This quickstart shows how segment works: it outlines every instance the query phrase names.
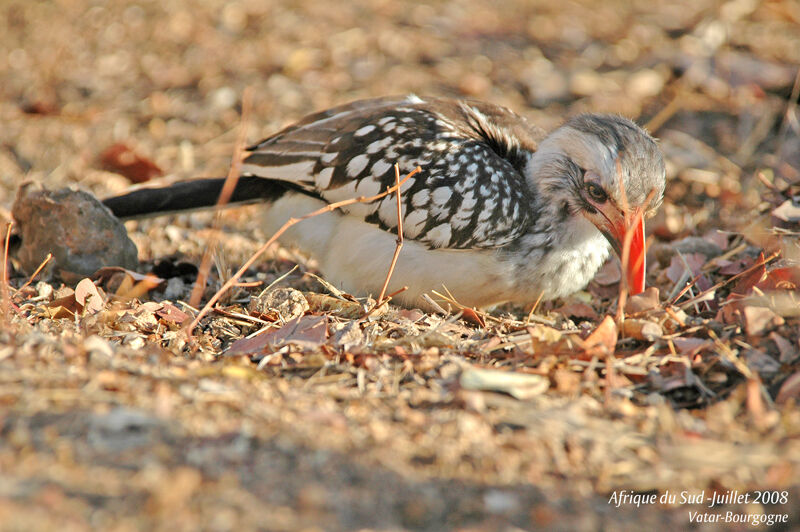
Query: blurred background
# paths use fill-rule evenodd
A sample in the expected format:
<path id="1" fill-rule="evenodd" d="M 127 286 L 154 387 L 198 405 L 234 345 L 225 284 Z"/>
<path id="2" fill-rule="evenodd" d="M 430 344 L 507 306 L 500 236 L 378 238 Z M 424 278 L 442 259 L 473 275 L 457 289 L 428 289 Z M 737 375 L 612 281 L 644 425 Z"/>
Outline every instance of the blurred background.
<path id="1" fill-rule="evenodd" d="M 108 149 L 120 145 L 147 162 L 146 178 L 165 174 L 170 179 L 226 174 L 233 150 L 244 88 L 252 87 L 253 99 L 247 141 L 254 141 L 311 112 L 358 98 L 410 93 L 478 98 L 508 106 L 548 130 L 581 110 L 620 113 L 648 126 L 661 140 L 669 161 L 667 203 L 654 230 L 668 240 L 713 225 L 735 223 L 729 214 L 758 207 L 758 198 L 746 194 L 755 169 L 768 168 L 767 179 L 797 180 L 800 161 L 797 118 L 788 105 L 800 62 L 800 4 L 791 0 L 607 1 L 454 1 L 450 2 L 356 1 L 340 3 L 318 0 L 292 1 L 104 1 L 66 0 L 39 2 L 4 0 L 0 7 L 0 214 L 6 218 L 17 184 L 29 178 L 54 188 L 72 183 L 102 196 L 121 191 L 131 184 L 110 166 Z"/>
<path id="2" fill-rule="evenodd" d="M 522 526 L 584 530 L 677 529 L 687 523 L 687 508 L 612 508 L 607 502 L 611 487 L 692 490 L 797 485 L 797 321 L 788 322 L 784 338 L 725 337 L 737 350 L 762 341 L 751 368 L 771 370 L 774 385 L 791 372 L 785 406 L 762 405 L 759 385 L 735 388 L 729 399 L 699 409 L 698 393 L 668 404 L 655 392 L 694 390 L 701 345 L 714 366 L 720 357 L 709 338 L 688 338 L 670 364 L 632 377 L 631 390 L 647 375 L 654 403 L 642 406 L 598 392 L 598 377 L 559 369 L 547 356 L 536 371 L 553 373 L 555 391 L 528 403 L 501 396 L 455 395 L 448 389 L 460 367 L 437 347 L 381 364 L 342 362 L 349 388 L 332 379 L 324 390 L 314 365 L 306 379 L 293 371 L 278 377 L 232 358 L 218 361 L 219 339 L 198 356 L 164 350 L 153 332 L 160 322 L 143 322 L 133 342 L 121 346 L 127 333 L 65 319 L 19 320 L 19 336 L 0 328 L 0 470 L 0 529 L 14 517 L 20 530 L 253 529 L 355 529 L 366 526 L 436 530 L 475 525 L 469 530 L 519 530 L 501 526 L 503 515 Z M 800 3 L 796 0 L 431 1 L 215 0 L 0 0 L 0 222 L 8 221 L 18 185 L 29 179 L 55 190 L 69 185 L 106 198 L 138 182 L 226 175 L 236 143 L 246 88 L 252 95 L 246 138 L 253 143 L 312 112 L 355 99 L 409 93 L 482 99 L 509 107 L 548 130 L 583 111 L 621 113 L 650 128 L 666 153 L 669 179 L 664 206 L 647 228 L 667 245 L 694 234 L 724 246 L 754 221 L 778 223 L 770 214 L 779 203 L 788 207 L 800 181 L 800 127 L 796 110 L 800 59 Z M 210 214 L 127 224 L 143 260 L 182 255 L 195 262 L 208 244 Z M 236 267 L 265 239 L 247 207 L 225 213 L 232 223 L 218 257 Z M 408 377 L 400 393 L 359 389 L 375 375 L 399 385 L 401 371 Z M 685 268 L 672 257 L 678 272 L 650 275 L 661 287 L 680 287 Z M 797 521 L 797 489 L 787 505 L 750 510 L 790 512 Z M 748 236 L 749 264 L 767 246 Z M 745 269 L 740 260 L 724 272 L 726 283 Z M 618 292 L 607 282 L 603 314 Z M 716 384 L 732 389 L 739 381 L 722 375 Z M 293 264 L 272 262 L 276 275 Z M 773 326 L 762 319 L 755 336 Z M 786 226 L 784 235 L 796 235 L 796 226 Z"/>

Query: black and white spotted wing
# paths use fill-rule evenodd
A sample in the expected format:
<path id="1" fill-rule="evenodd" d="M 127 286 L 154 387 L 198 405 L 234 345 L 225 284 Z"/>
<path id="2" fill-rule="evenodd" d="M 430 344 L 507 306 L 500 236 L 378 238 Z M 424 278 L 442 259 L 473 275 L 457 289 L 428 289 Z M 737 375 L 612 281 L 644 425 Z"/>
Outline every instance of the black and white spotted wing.
<path id="1" fill-rule="evenodd" d="M 521 172 L 530 152 L 534 150 L 537 131 L 509 110 L 485 104 L 480 109 L 461 102 L 441 99 L 425 101 L 412 97 L 404 100 L 365 100 L 313 115 L 250 148 L 251 153 L 243 162 L 243 174 L 290 182 L 294 185 L 329 202 L 377 194 L 395 183 L 393 164 L 398 163 L 403 177 L 419 165 L 423 171 L 407 181 L 402 188 L 404 233 L 406 237 L 424 243 L 429 247 L 459 249 L 501 247 L 521 235 L 533 221 L 531 209 L 533 202 Z M 375 202 L 348 206 L 344 212 L 395 233 L 397 222 L 396 200 L 391 196 Z"/>

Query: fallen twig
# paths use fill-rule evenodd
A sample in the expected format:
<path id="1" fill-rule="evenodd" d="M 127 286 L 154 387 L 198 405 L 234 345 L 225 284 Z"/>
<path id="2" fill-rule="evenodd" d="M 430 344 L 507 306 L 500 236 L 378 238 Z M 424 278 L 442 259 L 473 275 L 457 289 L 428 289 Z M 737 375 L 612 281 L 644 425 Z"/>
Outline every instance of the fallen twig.
<path id="1" fill-rule="evenodd" d="M 404 243 L 403 230 L 403 224 L 401 200 L 401 193 L 399 185 L 400 181 L 400 175 L 399 164 L 395 162 L 394 169 L 395 169 L 396 187 L 395 193 L 396 197 L 397 207 L 398 236 L 396 241 L 396 245 L 387 275 L 384 282 L 375 306 L 378 307 L 385 303 L 384 298 L 386 291 L 397 262 L 399 255 Z"/>
<path id="2" fill-rule="evenodd" d="M 385 197 L 394 192 L 422 168 L 418 167 L 410 173 L 399 183 L 383 192 L 371 197 L 358 197 L 329 204 L 299 218 L 291 218 L 284 223 L 273 236 L 252 255 L 231 278 L 226 281 L 223 285 L 200 311 L 193 321 L 186 328 L 189 335 L 199 323 L 202 318 L 210 311 L 213 306 L 236 282 L 253 263 L 288 229 L 301 221 L 326 213 L 331 212 L 345 206 L 357 203 L 369 203 Z"/>
<path id="3" fill-rule="evenodd" d="M 684 308 L 699 301 L 703 301 L 706 296 L 713 293 L 718 289 L 745 275 L 760 267 L 764 266 L 776 258 L 780 255 L 780 251 L 776 251 L 762 261 L 757 262 L 748 268 L 729 278 L 719 282 L 696 296 L 682 303 L 679 307 Z"/>
<path id="4" fill-rule="evenodd" d="M 42 262 L 32 274 L 29 278 L 20 288 L 15 290 L 15 295 L 22 291 L 33 282 L 36 277 L 43 269 L 49 262 L 53 257 L 52 253 L 48 253 L 44 260 Z"/>
<path id="5" fill-rule="evenodd" d="M 242 97 L 242 113 L 239 133 L 234 148 L 234 153 L 231 166 L 227 175 L 215 207 L 216 213 L 212 227 L 213 231 L 208 242 L 199 267 L 197 277 L 190 296 L 190 303 L 195 306 L 199 305 L 206 286 L 206 282 L 210 271 L 212 257 L 215 250 L 218 238 L 218 230 L 221 223 L 221 208 L 228 203 L 234 191 L 240 175 L 241 161 L 246 142 L 247 128 L 249 117 L 251 97 L 251 91 L 249 87 L 244 90 Z"/>
<path id="6" fill-rule="evenodd" d="M 2 310 L 4 326 L 8 327 L 10 311 L 12 303 L 9 290 L 8 263 L 8 254 L 11 231 L 13 222 L 7 222 L 6 234 L 4 240 L 2 271 L 2 275 L 0 278 L 0 289 L 2 297 Z"/>

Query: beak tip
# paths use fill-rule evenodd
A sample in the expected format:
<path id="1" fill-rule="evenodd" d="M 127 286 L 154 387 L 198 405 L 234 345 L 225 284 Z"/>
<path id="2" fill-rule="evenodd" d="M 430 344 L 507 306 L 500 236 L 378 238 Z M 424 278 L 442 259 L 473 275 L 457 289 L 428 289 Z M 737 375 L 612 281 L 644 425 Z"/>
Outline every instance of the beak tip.
<path id="1" fill-rule="evenodd" d="M 642 218 L 640 222 L 630 229 L 633 233 L 629 249 L 626 277 L 629 293 L 635 295 L 644 292 L 645 288 L 646 259 L 645 255 L 646 249 L 644 227 L 644 221 Z"/>

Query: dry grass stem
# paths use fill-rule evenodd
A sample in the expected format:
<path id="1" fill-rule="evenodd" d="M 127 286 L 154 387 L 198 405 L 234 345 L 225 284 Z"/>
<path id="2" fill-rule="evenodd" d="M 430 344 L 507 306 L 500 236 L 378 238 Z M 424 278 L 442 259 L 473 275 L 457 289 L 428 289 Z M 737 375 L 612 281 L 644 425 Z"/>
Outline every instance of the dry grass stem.
<path id="1" fill-rule="evenodd" d="M 9 246 L 11 231 L 13 223 L 8 221 L 4 241 L 2 265 L 2 274 L 0 277 L 0 291 L 2 298 L 2 306 L 3 322 L 6 327 L 8 326 L 10 319 L 10 314 L 12 303 L 10 296 L 9 285 L 8 265 L 9 267 L 8 256 Z"/>
<path id="2" fill-rule="evenodd" d="M 534 304 L 532 306 L 525 320 L 526 325 L 530 324 L 535 312 L 543 297 L 543 291 L 538 297 Z"/>
<path id="3" fill-rule="evenodd" d="M 28 279 L 19 289 L 15 290 L 15 293 L 19 293 L 32 283 L 37 276 L 52 259 L 53 255 L 49 252 L 42 262 L 30 276 Z"/>
<path id="4" fill-rule="evenodd" d="M 369 203 L 385 197 L 399 189 L 407 180 L 422 169 L 418 167 L 396 185 L 379 194 L 369 197 L 359 197 L 332 203 L 298 218 L 291 218 L 280 227 L 277 232 L 250 257 L 231 278 L 230 277 L 199 312 L 193 321 L 187 326 L 187 334 L 191 333 L 201 320 L 219 300 L 238 280 L 251 265 L 288 229 L 301 221 L 333 211 L 345 206 L 357 203 Z"/>
<path id="5" fill-rule="evenodd" d="M 294 122 L 293 142 L 280 157 L 286 177 L 319 160 L 335 167 L 330 184 L 390 164 L 382 184 L 336 197 L 386 195 L 293 225 L 326 203 L 290 212 L 253 245 L 249 226 L 229 233 L 232 211 L 211 208 L 203 214 L 128 224 L 129 235 L 140 251 L 139 268 L 157 272 L 157 288 L 132 271 L 109 271 L 96 279 L 110 300 L 99 306 L 88 284 L 48 278 L 59 253 L 29 278 L 47 253 L 27 254 L 35 239 L 14 222 L 5 266 L 0 266 L 0 530 L 56 530 L 66 519 L 74 528 L 191 529 L 217 521 L 231 529 L 322 530 L 520 528 L 684 530 L 703 516 L 702 504 L 631 504 L 631 495 L 767 493 L 785 500 L 755 509 L 746 504 L 718 504 L 706 517 L 736 515 L 739 528 L 772 528 L 797 521 L 800 504 L 800 271 L 800 218 L 794 198 L 800 178 L 800 75 L 796 1 L 705 3 L 673 14 L 667 1 L 652 6 L 660 16 L 642 18 L 633 2 L 615 2 L 616 24 L 605 11 L 582 1 L 544 11 L 522 0 L 491 11 L 492 36 L 536 18 L 536 44 L 548 57 L 492 52 L 482 63 L 448 48 L 486 45 L 486 2 L 465 0 L 457 24 L 409 24 L 409 12 L 362 0 L 343 3 L 333 18 L 314 2 L 239 2 L 222 12 L 208 2 L 149 2 L 112 33 L 120 10 L 85 10 L 96 1 L 70 2 L 15 2 L 0 41 L 10 53 L 3 72 L 0 141 L 0 228 L 14 217 L 14 188 L 28 178 L 58 189 L 75 183 L 101 196 L 115 194 L 137 176 L 126 171 L 112 178 L 95 157 L 122 140 L 145 167 L 151 162 L 179 180 L 215 175 L 209 204 L 232 205 L 246 179 L 244 142 Z M 546 304 L 539 294 L 480 313 L 459 303 L 466 295 L 422 283 L 409 268 L 413 233 L 404 218 L 416 187 L 397 184 L 408 170 L 398 152 L 417 154 L 409 143 L 445 141 L 419 156 L 434 166 L 448 162 L 432 153 L 467 133 L 453 160 L 480 143 L 518 168 L 539 131 L 509 144 L 521 131 L 479 102 L 465 131 L 458 108 L 426 100 L 454 120 L 454 132 L 413 117 L 427 105 L 413 98 L 357 103 L 364 96 L 418 92 L 445 86 L 454 94 L 514 107 L 546 130 L 579 113 L 609 112 L 641 120 L 657 136 L 669 179 L 662 207 L 652 220 L 643 202 L 650 189 L 610 190 L 617 255 L 582 291 Z M 336 257 L 299 257 L 285 242 L 289 233 L 315 231 L 330 220 L 380 206 L 402 218 L 380 249 L 361 249 L 355 260 L 376 263 L 371 293 L 347 294 L 312 273 Z M 483 189 L 469 197 L 470 168 L 440 185 L 452 187 L 448 205 L 506 199 Z M 624 280 L 617 272 L 637 206 L 644 210 L 648 239 L 631 239 Z M 454 19 L 445 2 L 429 2 L 413 21 Z M 591 45 L 542 28 L 592 27 Z M 634 261 L 647 246 L 647 293 L 631 296 L 643 283 Z M 251 100 L 242 90 L 258 72 L 269 74 Z M 189 305 L 199 268 L 206 284 L 199 305 Z M 75 243 L 85 249 L 91 243 L 79 218 Z M 622 163 L 625 184 L 640 178 Z M 438 205 L 431 188 L 416 199 Z M 635 154 L 624 134 L 618 153 Z M 788 516 L 782 524 L 762 521 L 771 514 Z M 250 248 L 232 263 L 231 249 Z M 61 226 L 38 224 L 44 236 Z M 259 305 L 246 304 L 267 286 Z M 396 44 L 407 60 L 398 69 Z M 647 63 L 656 45 L 661 61 Z"/>
<path id="6" fill-rule="evenodd" d="M 190 303 L 195 306 L 200 304 L 210 270 L 213 255 L 216 250 L 219 237 L 219 228 L 222 222 L 220 209 L 228 203 L 234 191 L 240 175 L 242 155 L 246 146 L 246 141 L 252 98 L 252 91 L 248 86 L 242 93 L 242 111 L 239 131 L 236 139 L 232 161 L 227 175 L 215 207 L 216 211 L 212 228 L 211 236 L 203 254 L 194 286 L 190 298 Z"/>
<path id="7" fill-rule="evenodd" d="M 652 134 L 656 132 L 673 116 L 682 109 L 682 101 L 685 96 L 681 88 L 680 87 L 676 89 L 676 94 L 665 107 L 664 107 L 645 124 L 644 128 Z"/>
<path id="8" fill-rule="evenodd" d="M 403 233 L 403 224 L 400 183 L 400 175 L 399 164 L 395 163 L 394 167 L 395 173 L 395 185 L 396 189 L 395 193 L 396 197 L 397 209 L 398 237 L 397 235 L 396 245 L 387 274 L 376 303 L 376 307 L 385 303 L 384 298 L 386 291 L 395 267 L 404 242 Z"/>
<path id="9" fill-rule="evenodd" d="M 689 300 L 682 303 L 680 307 L 685 307 L 703 299 L 720 288 L 749 273 L 767 264 L 777 258 L 782 252 L 777 251 L 762 260 L 758 261 L 750 267 L 735 275 L 717 283 L 711 287 Z"/>

